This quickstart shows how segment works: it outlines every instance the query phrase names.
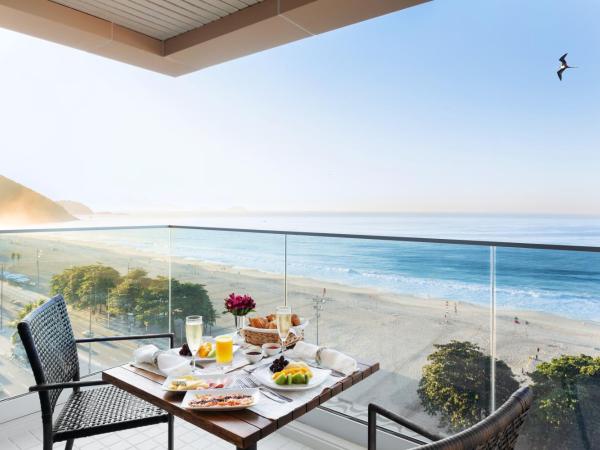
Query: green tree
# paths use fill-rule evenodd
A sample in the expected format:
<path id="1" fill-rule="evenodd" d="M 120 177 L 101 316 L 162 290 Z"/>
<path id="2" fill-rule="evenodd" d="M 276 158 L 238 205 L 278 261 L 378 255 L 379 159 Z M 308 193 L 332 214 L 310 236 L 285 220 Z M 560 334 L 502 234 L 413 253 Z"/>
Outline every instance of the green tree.
<path id="1" fill-rule="evenodd" d="M 600 386 L 600 359 L 585 355 L 563 355 L 548 362 L 540 363 L 530 375 L 535 396 L 534 403 L 523 431 L 524 438 L 535 443 L 536 448 L 545 449 L 567 448 L 572 449 L 593 449 L 600 441 Z"/>
<path id="2" fill-rule="evenodd" d="M 73 267 L 63 270 L 62 273 L 54 275 L 51 280 L 50 285 L 50 294 L 54 295 L 60 294 L 66 299 L 64 300 L 75 307 L 78 307 L 80 300 L 79 289 L 84 276 L 84 271 L 82 271 L 80 267 Z"/>
<path id="3" fill-rule="evenodd" d="M 203 316 L 203 321 L 205 325 L 211 326 L 215 324 L 217 314 L 210 299 L 205 287 L 201 284 L 185 282 L 181 283 L 174 279 L 172 282 L 172 310 L 181 310 L 181 314 L 182 318 L 189 315 L 199 315 Z"/>
<path id="4" fill-rule="evenodd" d="M 207 292 L 202 284 L 184 282 L 180 282 L 176 279 L 171 279 L 171 306 L 173 311 L 177 311 L 180 318 L 190 315 L 202 315 L 205 324 L 211 326 L 215 324 L 216 314 Z M 136 302 L 134 310 L 136 321 L 147 324 L 158 325 L 164 328 L 168 328 L 169 279 L 158 275 L 157 279 L 151 279 Z"/>
<path id="5" fill-rule="evenodd" d="M 202 315 L 205 328 L 205 332 L 207 327 L 212 327 L 215 323 L 217 314 L 209 297 L 204 285 L 186 282 L 181 283 L 177 280 L 173 280 L 172 283 L 172 330 L 175 332 L 177 339 L 183 342 L 185 338 L 182 328 L 175 325 L 175 319 L 185 320 L 185 317 L 191 315 Z"/>
<path id="6" fill-rule="evenodd" d="M 418 394 L 425 409 L 430 415 L 438 415 L 441 426 L 455 432 L 471 426 L 490 414 L 490 385 L 491 357 L 483 352 L 479 346 L 471 342 L 453 340 L 449 343 L 434 346 L 436 350 L 427 357 L 428 364 L 423 367 L 423 374 L 419 384 Z M 496 360 L 496 403 L 499 407 L 519 386 L 511 370 L 506 363 L 500 360 Z"/>
<path id="7" fill-rule="evenodd" d="M 19 322 L 29 314 L 29 313 L 45 303 L 46 299 L 42 298 L 32 302 L 25 304 L 17 313 L 14 320 L 10 322 L 10 326 L 15 328 L 15 330 L 11 336 L 11 340 L 14 345 L 20 345 L 20 341 L 19 337 L 18 332 L 16 328 Z"/>
<path id="8" fill-rule="evenodd" d="M 120 279 L 120 274 L 113 268 L 99 264 L 79 266 L 66 269 L 61 273 L 53 276 L 50 283 L 51 295 L 62 294 L 67 303 L 78 309 L 83 309 L 92 308 L 97 309 L 104 299 L 106 299 L 109 293 L 118 283 Z"/>
<path id="9" fill-rule="evenodd" d="M 82 300 L 81 305 L 84 308 L 90 307 L 97 311 L 101 305 L 105 306 L 109 293 L 120 281 L 120 274 L 114 268 L 97 264 L 95 265 L 85 266 L 84 276 L 79 290 L 79 294 Z"/>
<path id="10" fill-rule="evenodd" d="M 119 283 L 109 292 L 108 308 L 110 313 L 114 315 L 122 315 L 134 311 L 135 305 L 143 296 L 145 290 L 147 290 L 151 280 L 145 270 L 139 269 L 133 269 L 120 279 Z"/>
<path id="11" fill-rule="evenodd" d="M 85 266 L 77 266 L 66 269 L 61 273 L 53 276 L 51 282 L 51 294 L 62 294 L 69 305 L 79 309 L 93 308 L 97 309 L 106 303 L 109 313 L 116 316 L 132 313 L 136 322 L 149 326 L 158 326 L 163 329 L 168 329 L 169 313 L 169 278 L 162 276 L 150 278 L 145 270 L 133 269 L 123 277 L 113 268 L 98 264 Z M 177 317 L 182 318 L 188 315 L 203 315 L 205 325 L 211 326 L 215 324 L 216 314 L 207 292 L 202 284 L 183 282 L 171 279 L 171 310 L 177 312 Z"/>
<path id="12" fill-rule="evenodd" d="M 46 302 L 46 298 L 40 298 L 40 299 L 26 304 L 20 309 L 15 318 L 10 324 L 10 326 L 16 329 L 10 337 L 10 339 L 13 345 L 11 351 L 13 357 L 25 364 L 27 364 L 27 360 L 21 339 L 17 330 L 17 324 L 27 316 L 33 310 L 41 306 Z"/>
<path id="13" fill-rule="evenodd" d="M 140 292 L 140 296 L 136 299 L 134 307 L 135 315 L 136 320 L 147 325 L 157 325 L 164 329 L 168 328 L 169 287 L 168 277 L 158 276 L 157 278 L 149 280 L 147 286 Z"/>

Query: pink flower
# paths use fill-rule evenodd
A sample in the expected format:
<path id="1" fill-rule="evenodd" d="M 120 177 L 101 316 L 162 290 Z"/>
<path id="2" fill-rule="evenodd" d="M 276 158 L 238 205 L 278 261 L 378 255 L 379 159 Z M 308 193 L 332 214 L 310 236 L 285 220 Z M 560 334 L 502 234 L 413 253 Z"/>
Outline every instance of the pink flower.
<path id="1" fill-rule="evenodd" d="M 241 316 L 245 315 L 254 310 L 256 306 L 255 301 L 249 295 L 245 294 L 243 296 L 233 293 L 231 293 L 225 300 L 225 306 L 226 310 L 222 313 L 230 313 L 234 315 Z"/>

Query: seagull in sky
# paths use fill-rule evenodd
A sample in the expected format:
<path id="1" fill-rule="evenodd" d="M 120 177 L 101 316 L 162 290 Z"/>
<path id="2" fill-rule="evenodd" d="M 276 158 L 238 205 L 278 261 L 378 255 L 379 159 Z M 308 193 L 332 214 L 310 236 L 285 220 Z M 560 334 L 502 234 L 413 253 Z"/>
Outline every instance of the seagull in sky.
<path id="1" fill-rule="evenodd" d="M 559 59 L 560 63 L 561 63 L 558 71 L 557 72 L 558 77 L 562 82 L 562 75 L 565 70 L 569 68 L 577 68 L 573 66 L 569 66 L 566 60 L 566 57 L 568 53 L 563 54 Z"/>

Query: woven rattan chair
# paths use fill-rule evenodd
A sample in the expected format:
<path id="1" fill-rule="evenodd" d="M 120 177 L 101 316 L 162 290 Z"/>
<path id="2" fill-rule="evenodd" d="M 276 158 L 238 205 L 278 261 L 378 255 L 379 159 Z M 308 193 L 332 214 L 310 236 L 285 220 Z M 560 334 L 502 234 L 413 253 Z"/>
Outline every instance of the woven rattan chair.
<path id="1" fill-rule="evenodd" d="M 376 450 L 376 416 L 379 414 L 403 426 L 416 432 L 434 442 L 414 448 L 420 450 L 510 450 L 514 449 L 520 429 L 532 403 L 533 397 L 532 390 L 528 387 L 522 387 L 513 393 L 509 399 L 498 409 L 492 414 L 480 422 L 465 430 L 455 435 L 444 438 L 428 432 L 417 425 L 375 404 L 370 404 L 368 411 L 368 450 Z"/>
<path id="2" fill-rule="evenodd" d="M 37 384 L 29 389 L 39 393 L 43 427 L 43 450 L 50 450 L 55 442 L 66 441 L 66 450 L 72 449 L 74 439 L 165 422 L 168 423 L 168 449 L 173 449 L 173 416 L 158 408 L 114 386 L 108 386 L 80 391 L 81 387 L 95 386 L 107 383 L 100 380 L 88 381 L 80 381 L 77 347 L 77 343 L 97 342 L 136 339 L 168 338 L 173 347 L 173 334 L 151 334 L 140 336 L 127 336 L 75 339 L 67 312 L 66 304 L 62 296 L 56 296 L 32 312 L 17 325 L 18 332 L 26 352 Z M 74 389 L 54 422 L 53 415 L 58 398 L 65 387 Z"/>

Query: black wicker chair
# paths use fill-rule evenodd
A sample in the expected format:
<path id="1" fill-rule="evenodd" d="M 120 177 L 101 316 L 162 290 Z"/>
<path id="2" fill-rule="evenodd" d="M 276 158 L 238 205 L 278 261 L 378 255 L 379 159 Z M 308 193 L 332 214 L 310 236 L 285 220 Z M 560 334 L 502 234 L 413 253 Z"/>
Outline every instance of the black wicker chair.
<path id="1" fill-rule="evenodd" d="M 74 439 L 165 422 L 168 423 L 168 450 L 173 449 L 173 416 L 154 406 L 113 386 L 84 390 L 80 387 L 96 386 L 108 383 L 99 380 L 91 381 L 80 381 L 77 347 L 77 343 L 81 343 L 156 338 L 169 338 L 171 347 L 173 346 L 173 334 L 151 334 L 140 336 L 127 336 L 75 339 L 73 333 L 65 302 L 62 296 L 56 296 L 48 301 L 25 317 L 17 326 L 20 338 L 26 351 L 37 385 L 30 387 L 30 391 L 38 391 L 40 400 L 43 428 L 43 450 L 50 450 L 55 442 L 66 441 L 66 450 L 72 449 Z M 53 414 L 59 396 L 64 388 L 73 388 L 72 392 L 54 423 Z"/>
<path id="2" fill-rule="evenodd" d="M 532 403 L 533 395 L 531 388 L 523 387 L 513 393 L 509 399 L 498 409 L 485 419 L 469 428 L 455 435 L 444 438 L 428 432 L 419 426 L 375 404 L 370 404 L 368 411 L 368 450 L 376 450 L 376 416 L 379 414 L 403 426 L 416 432 L 434 442 L 413 448 L 421 450 L 510 450 L 514 449 L 520 429 Z"/>

